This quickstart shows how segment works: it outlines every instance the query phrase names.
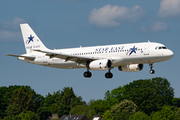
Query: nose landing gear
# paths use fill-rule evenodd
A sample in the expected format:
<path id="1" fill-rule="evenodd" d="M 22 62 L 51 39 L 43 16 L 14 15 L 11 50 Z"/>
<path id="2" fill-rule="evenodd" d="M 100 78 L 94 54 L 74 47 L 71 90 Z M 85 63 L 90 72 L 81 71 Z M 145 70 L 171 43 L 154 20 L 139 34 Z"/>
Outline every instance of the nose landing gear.
<path id="1" fill-rule="evenodd" d="M 150 74 L 154 74 L 155 72 L 156 71 L 152 69 L 153 67 L 153 63 L 151 63 L 149 64 L 150 68 Z"/>

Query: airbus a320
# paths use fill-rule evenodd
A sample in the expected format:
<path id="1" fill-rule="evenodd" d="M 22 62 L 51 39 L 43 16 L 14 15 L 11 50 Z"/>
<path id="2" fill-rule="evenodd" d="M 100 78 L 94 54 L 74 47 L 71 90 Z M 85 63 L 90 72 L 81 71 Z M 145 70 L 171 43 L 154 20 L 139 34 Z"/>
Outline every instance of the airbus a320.
<path id="1" fill-rule="evenodd" d="M 106 45 L 100 46 L 82 47 L 76 48 L 60 49 L 56 49 L 52 50 L 47 48 L 38 37 L 28 24 L 24 23 L 26 24 L 20 24 L 20 26 L 23 38 L 26 51 L 26 54 L 19 55 L 7 54 L 5 55 L 16 57 L 20 60 L 30 63 L 56 68 L 69 69 L 81 68 L 85 68 L 88 70 L 83 73 L 85 78 L 90 78 L 93 74 L 89 71 L 92 70 L 106 70 L 109 72 L 105 73 L 105 78 L 111 78 L 114 76 L 113 75 L 110 70 L 117 66 L 120 71 L 132 72 L 139 71 L 143 70 L 143 64 L 149 64 L 150 68 L 150 74 L 154 74 L 155 72 L 153 69 L 153 63 L 165 61 L 172 58 L 174 54 L 173 53 L 170 49 L 167 49 L 163 44 L 147 41 L 149 42 L 135 43 L 126 44 Z"/>

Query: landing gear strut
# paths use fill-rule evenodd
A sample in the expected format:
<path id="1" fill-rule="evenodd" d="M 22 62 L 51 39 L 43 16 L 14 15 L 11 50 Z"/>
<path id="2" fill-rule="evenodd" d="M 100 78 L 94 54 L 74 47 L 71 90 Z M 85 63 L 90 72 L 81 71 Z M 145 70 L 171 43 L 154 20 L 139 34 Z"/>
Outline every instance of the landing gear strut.
<path id="1" fill-rule="evenodd" d="M 93 75 L 92 74 L 88 69 L 85 73 L 84 71 L 84 76 L 85 78 L 89 78 Z"/>
<path id="2" fill-rule="evenodd" d="M 109 70 L 105 75 L 106 78 L 112 78 L 113 76 L 114 75 L 110 72 L 110 68 Z"/>
<path id="3" fill-rule="evenodd" d="M 155 72 L 156 71 L 152 69 L 153 67 L 153 63 L 151 63 L 149 64 L 150 68 L 150 74 L 154 74 Z"/>

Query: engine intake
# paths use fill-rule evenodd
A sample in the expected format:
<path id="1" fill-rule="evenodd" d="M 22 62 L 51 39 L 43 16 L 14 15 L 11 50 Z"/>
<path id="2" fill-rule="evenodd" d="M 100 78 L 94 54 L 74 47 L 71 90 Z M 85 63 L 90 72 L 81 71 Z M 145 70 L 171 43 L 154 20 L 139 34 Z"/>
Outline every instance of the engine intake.
<path id="1" fill-rule="evenodd" d="M 119 71 L 131 72 L 140 71 L 143 69 L 143 64 L 129 64 L 131 65 L 126 65 L 120 66 L 118 67 Z"/>
<path id="2" fill-rule="evenodd" d="M 110 69 L 112 67 L 112 63 L 111 60 L 107 59 L 102 59 L 104 60 L 97 60 L 90 62 L 88 66 L 90 68 L 88 69 L 95 70 L 103 70 Z"/>

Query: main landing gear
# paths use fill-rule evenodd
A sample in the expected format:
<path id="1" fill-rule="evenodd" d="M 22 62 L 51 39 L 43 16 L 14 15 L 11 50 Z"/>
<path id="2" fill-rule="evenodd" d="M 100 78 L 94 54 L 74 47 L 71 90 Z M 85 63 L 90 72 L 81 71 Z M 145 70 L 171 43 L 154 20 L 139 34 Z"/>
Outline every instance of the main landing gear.
<path id="1" fill-rule="evenodd" d="M 93 75 L 92 74 L 89 70 L 89 69 L 85 72 L 83 73 L 85 74 L 83 74 L 85 78 L 89 78 Z M 106 78 L 112 78 L 113 76 L 114 75 L 110 72 L 110 68 L 109 70 L 105 75 Z"/>
<path id="2" fill-rule="evenodd" d="M 89 78 L 93 75 L 92 74 L 88 69 L 85 73 L 84 71 L 84 76 L 85 78 Z"/>
<path id="3" fill-rule="evenodd" d="M 106 78 L 112 78 L 113 76 L 114 75 L 110 72 L 110 68 L 109 70 L 105 75 Z"/>
<path id="4" fill-rule="evenodd" d="M 153 63 L 151 63 L 149 64 L 150 68 L 150 74 L 154 74 L 155 72 L 156 71 L 152 69 L 153 67 Z"/>

